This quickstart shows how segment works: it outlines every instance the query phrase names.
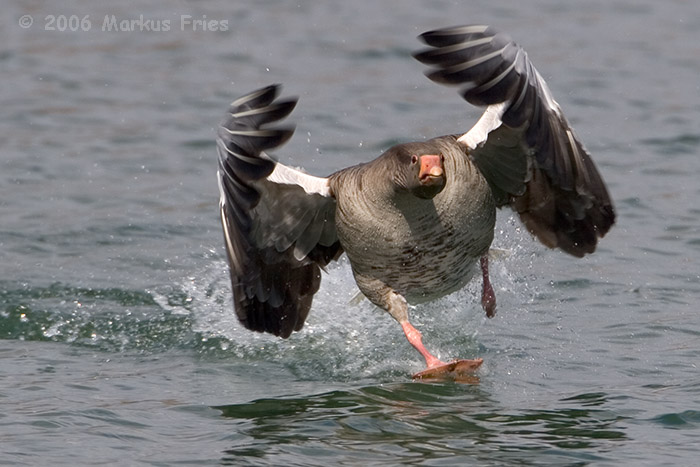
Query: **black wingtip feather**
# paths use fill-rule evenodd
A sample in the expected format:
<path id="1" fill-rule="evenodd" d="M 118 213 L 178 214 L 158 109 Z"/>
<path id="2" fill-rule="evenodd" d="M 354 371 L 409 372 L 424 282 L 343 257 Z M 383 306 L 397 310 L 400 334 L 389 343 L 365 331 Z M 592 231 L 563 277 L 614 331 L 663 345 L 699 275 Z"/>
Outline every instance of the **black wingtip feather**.
<path id="1" fill-rule="evenodd" d="M 279 94 L 281 90 L 281 84 L 272 84 L 256 90 L 242 96 L 234 100 L 229 107 L 229 113 L 234 113 L 249 109 L 264 107 L 270 105 Z"/>
<path id="2" fill-rule="evenodd" d="M 504 103 L 500 117 L 502 124 L 497 131 L 491 130 L 486 140 L 473 150 L 472 157 L 486 178 L 499 190 L 504 185 L 518 187 L 518 182 L 511 180 L 497 164 L 489 164 L 488 157 L 499 157 L 499 150 L 505 150 L 497 139 L 506 134 L 521 140 L 522 157 L 533 159 L 531 176 L 522 180 L 523 191 L 510 191 L 511 203 L 530 230 L 546 245 L 559 248 L 575 256 L 581 256 L 594 251 L 599 237 L 606 234 L 615 221 L 615 212 L 605 185 L 592 160 L 578 139 L 524 50 L 507 35 L 487 26 L 476 25 L 449 28 L 426 32 L 418 37 L 431 48 L 414 53 L 414 58 L 430 67 L 426 73 L 429 79 L 442 84 L 462 86 L 460 95 L 470 103 L 481 107 Z"/>
<path id="3" fill-rule="evenodd" d="M 442 84 L 459 85 L 467 85 L 463 91 L 463 96 L 473 105 L 486 105 L 505 101 L 511 98 L 513 93 L 518 87 L 513 82 L 520 82 L 520 76 L 527 61 L 524 52 L 512 39 L 509 35 L 484 25 L 467 25 L 430 31 L 420 35 L 420 39 L 432 48 L 415 52 L 414 57 L 421 62 L 434 67 L 425 74 L 432 80 Z M 499 87 L 497 82 L 488 85 L 493 79 L 498 79 L 499 75 L 503 75 L 501 79 L 507 82 Z M 514 69 L 514 73 L 504 73 L 511 65 Z M 500 95 L 495 91 L 502 91 Z"/>
<path id="4" fill-rule="evenodd" d="M 278 123 L 291 113 L 297 102 L 297 98 L 277 99 L 280 93 L 280 85 L 270 85 L 247 94 L 233 101 L 229 107 L 229 113 L 218 129 L 217 147 L 219 155 L 219 180 L 222 194 L 221 213 L 229 263 L 235 312 L 240 322 L 248 329 L 270 333 L 284 338 L 301 329 L 311 306 L 313 296 L 320 286 L 320 269 L 338 257 L 342 249 L 336 239 L 331 246 L 315 245 L 302 261 L 294 256 L 294 245 L 277 245 L 276 240 L 294 243 L 294 235 L 304 235 L 304 242 L 309 243 L 308 228 L 295 229 L 288 221 L 296 217 L 291 212 L 319 209 L 329 209 L 323 214 L 334 213 L 334 204 L 315 205 L 302 195 L 304 191 L 301 186 L 280 184 L 267 179 L 278 163 L 263 151 L 281 146 L 293 135 L 294 126 Z"/>
<path id="5" fill-rule="evenodd" d="M 472 38 L 495 35 L 494 29 L 487 25 L 466 25 L 462 26 L 457 26 L 438 29 L 425 32 L 419 35 L 419 39 L 427 45 L 434 47 L 444 47 L 464 42 Z"/>
<path id="6" fill-rule="evenodd" d="M 295 130 L 294 125 L 269 126 L 289 116 L 297 102 L 297 98 L 289 98 L 275 102 L 281 90 L 280 84 L 273 84 L 246 94 L 233 101 L 229 107 L 229 115 L 218 128 L 219 155 L 222 162 L 220 165 L 229 167 L 228 174 L 237 173 L 243 184 L 262 179 L 274 170 L 275 162 L 263 154 L 263 151 L 281 146 L 291 138 Z"/>
<path id="7" fill-rule="evenodd" d="M 258 128 L 265 124 L 284 119 L 292 112 L 297 103 L 297 99 L 293 98 L 275 102 L 262 107 L 253 107 L 246 109 L 237 108 L 231 115 L 222 125 L 227 128 L 239 127 Z"/>

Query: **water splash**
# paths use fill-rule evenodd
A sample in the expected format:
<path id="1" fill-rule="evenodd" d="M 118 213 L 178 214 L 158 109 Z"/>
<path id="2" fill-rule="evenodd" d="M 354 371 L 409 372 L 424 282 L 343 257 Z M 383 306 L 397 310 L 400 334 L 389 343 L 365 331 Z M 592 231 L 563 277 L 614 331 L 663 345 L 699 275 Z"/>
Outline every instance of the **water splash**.
<path id="1" fill-rule="evenodd" d="M 142 290 L 79 287 L 58 283 L 45 287 L 31 287 L 25 284 L 3 284 L 1 297 L 4 308 L 0 310 L 0 333 L 4 338 L 60 342 L 108 351 L 162 352 L 177 349 L 259 365 L 278 364 L 301 379 L 317 378 L 354 380 L 360 378 L 382 379 L 411 373 L 422 369 L 422 359 L 409 345 L 400 328 L 390 316 L 366 300 L 352 301 L 358 292 L 346 257 L 328 267 L 304 329 L 288 339 L 247 331 L 238 322 L 233 311 L 228 269 L 223 255 L 213 250 L 206 252 L 186 277 L 168 284 Z M 485 319 L 479 303 L 481 281 L 477 278 L 460 291 L 436 301 L 410 308 L 412 323 L 423 332 L 425 345 L 441 359 L 477 357 L 484 351 L 477 337 Z M 510 218 L 500 222 L 497 247 L 506 249 L 492 261 L 491 274 L 500 300 L 508 308 L 508 295 L 519 301 L 529 285 L 508 272 L 514 263 L 528 263 L 532 260 L 519 246 L 523 235 L 517 223 Z M 513 267 L 522 271 L 522 264 Z"/>
<path id="2" fill-rule="evenodd" d="M 0 295 L 4 307 L 0 312 L 0 336 L 11 339 L 62 342 L 83 346 L 87 346 L 106 351 L 141 350 L 151 351 L 177 346 L 189 331 L 188 317 L 163 312 L 147 291 L 133 291 L 114 288 L 100 289 L 74 287 L 61 283 L 55 283 L 46 287 L 33 287 L 4 283 Z"/>
<path id="3" fill-rule="evenodd" d="M 323 275 L 320 289 L 314 298 L 312 310 L 303 329 L 287 339 L 248 331 L 239 324 L 233 312 L 227 265 L 222 257 L 212 253 L 211 263 L 181 284 L 195 333 L 201 338 L 201 344 L 211 349 L 217 348 L 223 353 L 256 365 L 271 363 L 280 364 L 301 379 L 309 377 L 348 380 L 360 378 L 390 378 L 398 373 L 407 374 L 420 370 L 424 364 L 420 355 L 411 348 L 398 325 L 389 315 L 366 300 L 354 300 L 358 292 L 347 258 L 343 256 L 337 263 L 333 263 Z M 481 281 L 478 277 L 460 291 L 436 301 L 411 308 L 409 312 L 413 324 L 423 332 L 425 344 L 441 359 L 477 357 L 483 350 L 477 338 L 479 331 L 486 319 L 480 305 Z M 492 263 L 491 272 L 497 291 L 504 297 L 516 295 L 514 302 L 522 303 L 526 283 L 509 274 L 512 263 L 531 263 L 532 256 L 523 254 L 522 238 L 527 235 L 513 217 L 499 221 L 498 251 Z M 526 292 L 527 299 L 531 299 L 531 292 Z M 163 302 L 163 296 L 155 301 Z"/>

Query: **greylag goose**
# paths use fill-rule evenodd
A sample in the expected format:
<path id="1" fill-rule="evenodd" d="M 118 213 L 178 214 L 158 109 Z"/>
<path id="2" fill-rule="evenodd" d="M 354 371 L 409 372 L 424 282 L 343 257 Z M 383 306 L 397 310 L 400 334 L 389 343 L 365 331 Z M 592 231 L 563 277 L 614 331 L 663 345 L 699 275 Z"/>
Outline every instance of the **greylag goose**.
<path id="1" fill-rule="evenodd" d="M 462 97 L 471 104 L 486 107 L 482 116 L 468 132 L 393 146 L 376 159 L 320 177 L 283 165 L 266 152 L 283 144 L 293 135 L 294 127 L 274 124 L 291 114 L 297 99 L 278 99 L 279 85 L 268 86 L 238 98 L 230 105 L 229 114 L 218 129 L 220 209 L 237 317 L 246 328 L 285 337 L 302 328 L 320 284 L 322 269 L 345 252 L 360 291 L 373 303 L 387 312 L 400 324 L 409 343 L 422 354 L 428 368 L 414 378 L 477 369 L 482 359 L 442 362 L 424 347 L 420 332 L 409 322 L 408 305 L 432 300 L 458 290 L 469 281 L 479 261 L 483 283 L 481 303 L 488 317 L 495 315 L 496 299 L 489 278 L 487 253 L 492 242 L 497 208 L 509 205 L 539 242 L 578 257 L 591 253 L 616 220 L 613 205 L 601 175 L 524 50 L 508 36 L 482 24 L 429 31 L 418 37 L 429 47 L 414 54 L 415 59 L 431 67 L 425 74 L 436 83 L 459 86 Z"/>

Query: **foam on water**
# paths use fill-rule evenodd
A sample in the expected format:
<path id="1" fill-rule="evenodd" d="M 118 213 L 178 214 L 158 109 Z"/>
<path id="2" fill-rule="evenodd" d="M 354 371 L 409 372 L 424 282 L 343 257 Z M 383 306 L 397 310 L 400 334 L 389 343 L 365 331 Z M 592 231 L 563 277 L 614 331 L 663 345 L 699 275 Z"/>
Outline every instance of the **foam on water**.
<path id="1" fill-rule="evenodd" d="M 166 295 L 149 292 L 164 310 L 180 313 L 186 308 L 192 320 L 192 329 L 207 348 L 207 343 L 254 365 L 274 362 L 288 368 L 300 378 L 318 378 L 325 379 L 390 378 L 422 369 L 423 361 L 406 340 L 399 325 L 388 314 L 364 299 L 356 300 L 358 291 L 346 256 L 330 265 L 322 277 L 321 286 L 314 299 L 311 312 L 303 329 L 287 339 L 248 331 L 237 321 L 233 309 L 227 265 L 222 256 L 212 253 L 209 264 L 179 285 L 186 298 L 174 308 Z M 424 334 L 424 343 L 435 355 L 444 360 L 477 357 L 483 350 L 477 336 L 486 319 L 480 305 L 481 279 L 477 277 L 461 290 L 441 299 L 410 308 L 410 320 Z M 515 262 L 523 263 L 520 242 L 527 236 L 512 218 L 504 216 L 499 222 L 499 238 L 497 245 L 503 249 L 497 250 L 491 263 L 492 280 L 504 308 L 512 306 L 530 294 L 527 284 L 517 279 L 523 270 L 508 271 Z"/>
<path id="2" fill-rule="evenodd" d="M 233 309 L 228 267 L 221 250 L 205 248 L 196 264 L 184 277 L 174 277 L 172 285 L 153 287 L 142 290 L 81 288 L 58 283 L 45 287 L 22 288 L 21 283 L 4 286 L 3 295 L 8 306 L 0 317 L 0 330 L 4 336 L 27 340 L 63 342 L 104 351 L 159 353 L 178 349 L 216 355 L 224 360 L 241 361 L 253 366 L 275 365 L 293 373 L 299 380 L 391 380 L 423 369 L 423 360 L 406 340 L 399 325 L 387 314 L 360 295 L 346 257 L 330 265 L 323 275 L 321 285 L 304 328 L 287 339 L 249 331 L 238 322 Z M 479 337 L 480 331 L 494 332 L 493 322 L 486 319 L 480 305 L 481 280 L 478 274 L 465 288 L 441 299 L 409 308 L 410 320 L 423 334 L 427 348 L 442 360 L 479 357 L 487 350 Z M 531 302 L 534 293 L 528 280 L 532 257 L 523 252 L 532 244 L 514 217 L 499 216 L 496 248 L 491 263 L 491 274 L 500 309 L 514 320 L 524 309 L 521 304 Z"/>

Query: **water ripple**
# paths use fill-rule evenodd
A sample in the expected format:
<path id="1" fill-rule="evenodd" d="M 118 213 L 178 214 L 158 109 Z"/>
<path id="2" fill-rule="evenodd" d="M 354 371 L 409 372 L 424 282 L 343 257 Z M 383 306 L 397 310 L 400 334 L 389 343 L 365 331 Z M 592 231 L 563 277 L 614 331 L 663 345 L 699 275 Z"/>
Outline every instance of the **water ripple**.
<path id="1" fill-rule="evenodd" d="M 271 463 L 301 453 L 306 449 L 310 452 L 326 451 L 334 457 L 347 455 L 347 449 L 369 448 L 374 455 L 385 453 L 374 460 L 414 461 L 429 453 L 431 459 L 448 459 L 453 462 L 460 458 L 493 462 L 514 461 L 521 454 L 559 450 L 551 459 L 605 460 L 604 456 L 590 456 L 590 449 L 606 451 L 628 438 L 624 430 L 623 418 L 606 409 L 606 395 L 602 393 L 586 393 L 561 400 L 563 404 L 584 403 L 577 408 L 561 408 L 549 410 L 528 410 L 516 413 L 496 410 L 482 411 L 489 405 L 488 398 L 478 388 L 447 384 L 417 384 L 370 386 L 348 391 L 337 391 L 301 398 L 262 399 L 243 404 L 216 406 L 223 417 L 238 421 L 240 430 L 246 436 L 226 450 L 226 454 L 241 459 L 259 458 Z M 303 456 L 295 462 L 319 465 L 317 460 Z"/>

